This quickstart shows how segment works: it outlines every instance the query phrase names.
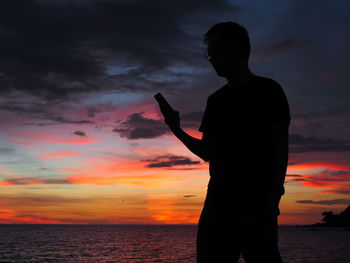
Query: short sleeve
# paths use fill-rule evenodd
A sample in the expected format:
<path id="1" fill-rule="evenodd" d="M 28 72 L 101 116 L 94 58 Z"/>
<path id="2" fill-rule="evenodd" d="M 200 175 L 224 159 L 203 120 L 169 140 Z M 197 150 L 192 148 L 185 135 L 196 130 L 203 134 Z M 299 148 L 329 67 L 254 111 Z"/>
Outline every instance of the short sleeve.
<path id="1" fill-rule="evenodd" d="M 209 122 L 210 106 L 210 102 L 209 97 L 208 97 L 205 110 L 204 111 L 202 119 L 200 126 L 198 130 L 203 133 L 206 129 L 206 132 L 208 127 Z"/>
<path id="2" fill-rule="evenodd" d="M 268 124 L 273 124 L 284 123 L 290 125 L 290 119 L 291 121 L 289 104 L 286 96 L 280 84 L 275 81 L 273 81 L 271 86 L 269 87 L 270 92 L 268 94 L 268 98 L 266 98 L 266 102 L 265 105 L 267 110 L 266 114 Z"/>

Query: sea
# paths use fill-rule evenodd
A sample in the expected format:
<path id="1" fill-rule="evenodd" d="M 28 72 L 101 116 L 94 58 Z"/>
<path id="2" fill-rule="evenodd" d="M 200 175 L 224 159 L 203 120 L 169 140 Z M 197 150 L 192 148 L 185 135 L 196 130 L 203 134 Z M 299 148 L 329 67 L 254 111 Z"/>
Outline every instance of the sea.
<path id="1" fill-rule="evenodd" d="M 48 263 L 53 262 L 66 263 L 108 263 L 136 263 L 153 262 L 176 263 L 195 263 L 195 244 L 197 225 L 44 225 L 36 224 L 10 225 L 2 224 L 0 228 L 0 263 L 21 263 L 29 262 Z M 279 245 L 282 258 L 284 263 L 350 263 L 350 232 L 340 228 L 309 228 L 293 226 L 279 226 Z M 239 263 L 245 262 L 241 257 Z"/>

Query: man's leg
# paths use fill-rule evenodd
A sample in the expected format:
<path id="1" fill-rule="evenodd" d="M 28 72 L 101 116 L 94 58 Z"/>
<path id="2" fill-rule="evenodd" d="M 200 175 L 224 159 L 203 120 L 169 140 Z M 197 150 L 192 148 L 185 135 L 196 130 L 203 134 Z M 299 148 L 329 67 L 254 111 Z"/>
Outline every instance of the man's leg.
<path id="1" fill-rule="evenodd" d="M 245 229 L 246 227 L 246 232 L 243 249 L 242 253 L 246 263 L 259 263 L 263 262 L 276 263 L 282 263 L 282 261 L 279 250 L 278 245 L 278 215 L 269 214 L 263 213 L 257 214 L 253 214 L 247 215 Z"/>
<path id="2" fill-rule="evenodd" d="M 221 209 L 216 206 L 205 204 L 198 223 L 197 238 L 197 263 L 223 263 L 230 262 L 234 263 L 238 262 L 241 252 L 241 248 L 237 241 L 240 241 L 240 234 L 234 232 L 234 229 L 240 229 L 240 227 L 234 224 L 234 222 L 227 213 L 228 208 Z"/>

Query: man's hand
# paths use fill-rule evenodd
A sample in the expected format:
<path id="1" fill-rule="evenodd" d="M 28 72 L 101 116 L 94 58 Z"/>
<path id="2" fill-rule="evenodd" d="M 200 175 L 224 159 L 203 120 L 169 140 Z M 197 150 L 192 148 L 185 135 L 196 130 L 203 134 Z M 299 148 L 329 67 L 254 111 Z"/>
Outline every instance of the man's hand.
<path id="1" fill-rule="evenodd" d="M 172 130 L 176 129 L 180 127 L 180 119 L 179 112 L 177 111 L 168 112 L 164 112 L 162 111 L 164 117 L 164 121 L 169 127 Z"/>
<path id="2" fill-rule="evenodd" d="M 282 195 L 281 194 L 277 192 L 271 191 L 268 195 L 265 201 L 266 209 L 267 213 L 272 214 L 279 214 L 279 203 Z"/>

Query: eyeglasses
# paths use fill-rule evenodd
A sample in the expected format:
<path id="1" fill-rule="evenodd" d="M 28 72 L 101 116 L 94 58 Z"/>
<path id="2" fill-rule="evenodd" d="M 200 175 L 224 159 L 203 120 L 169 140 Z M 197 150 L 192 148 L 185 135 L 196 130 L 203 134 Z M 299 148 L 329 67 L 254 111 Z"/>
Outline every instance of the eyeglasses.
<path id="1" fill-rule="evenodd" d="M 205 59 L 211 60 L 212 56 L 210 55 L 208 54 L 210 53 L 206 53 L 203 55 L 207 58 Z"/>
<path id="2" fill-rule="evenodd" d="M 226 56 L 228 51 L 224 48 L 219 48 L 221 49 L 216 49 L 209 52 L 207 50 L 204 55 L 208 60 L 212 60 L 215 55 L 215 57 L 218 56 Z"/>

